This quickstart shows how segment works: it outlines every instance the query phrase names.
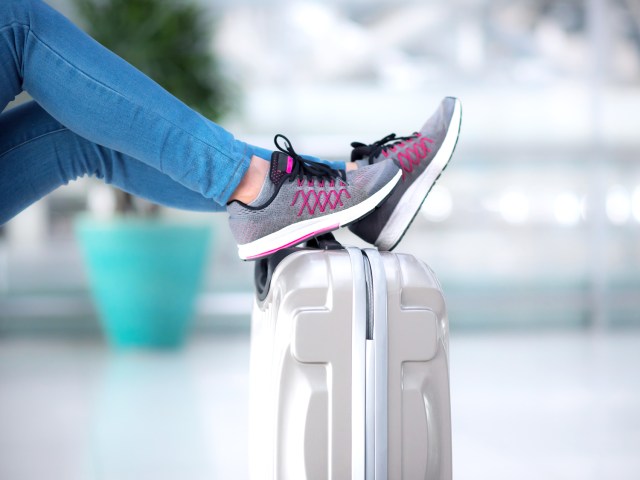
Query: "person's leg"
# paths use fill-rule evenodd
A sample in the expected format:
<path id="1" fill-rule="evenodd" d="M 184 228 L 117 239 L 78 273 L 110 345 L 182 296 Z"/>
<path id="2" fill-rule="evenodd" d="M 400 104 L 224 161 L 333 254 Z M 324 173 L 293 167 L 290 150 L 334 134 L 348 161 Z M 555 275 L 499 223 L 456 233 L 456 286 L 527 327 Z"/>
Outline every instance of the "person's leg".
<path id="1" fill-rule="evenodd" d="M 70 131 L 54 119 L 33 101 L 0 114 L 0 224 L 5 223 L 22 210 L 60 186 L 85 175 L 93 175 L 125 191 L 169 207 L 201 211 L 224 211 L 225 207 L 183 186 L 166 175 L 136 159 L 89 141 Z"/>
<path id="2" fill-rule="evenodd" d="M 38 0 L 4 0 L 0 12 L 0 85 L 2 108 L 7 102 L 6 91 L 13 96 L 26 89 L 42 107 L 63 125 L 87 140 L 138 159 L 218 204 L 226 204 L 245 176 L 258 150 L 234 139 L 230 133 L 197 114 L 141 73 L 82 33 L 67 20 Z M 253 258 L 267 254 L 354 221 L 370 212 L 386 198 L 399 179 L 400 173 L 392 162 L 358 169 L 350 174 L 305 160 L 289 148 L 271 155 L 270 174 L 262 183 L 258 196 L 249 205 L 237 199 L 227 206 L 232 230 L 239 244 L 241 258 Z M 31 180 L 23 177 L 16 191 L 21 195 Z M 3 177 L 11 173 L 2 169 L 0 173 Z"/>
<path id="3" fill-rule="evenodd" d="M 230 133 L 193 111 L 139 71 L 83 33 L 64 17 L 39 0 L 3 0 L 0 10 L 0 109 L 21 91 L 26 90 L 50 114 L 69 129 L 92 142 L 129 155 L 164 173 L 182 184 L 219 204 L 224 204 L 245 174 L 253 153 L 268 157 L 269 151 L 255 148 L 236 140 Z"/>

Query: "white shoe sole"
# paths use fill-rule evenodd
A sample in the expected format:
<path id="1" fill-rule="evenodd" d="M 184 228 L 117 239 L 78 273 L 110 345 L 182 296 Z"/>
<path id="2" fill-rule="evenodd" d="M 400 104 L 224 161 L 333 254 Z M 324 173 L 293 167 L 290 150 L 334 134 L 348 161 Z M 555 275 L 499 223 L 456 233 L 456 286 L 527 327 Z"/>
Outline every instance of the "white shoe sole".
<path id="1" fill-rule="evenodd" d="M 284 248 L 296 245 L 319 234 L 332 231 L 357 220 L 371 211 L 389 196 L 391 192 L 401 178 L 402 173 L 399 169 L 392 180 L 370 197 L 356 205 L 338 212 L 294 223 L 278 231 L 249 243 L 237 246 L 239 257 L 244 260 L 251 260 L 266 256 Z"/>
<path id="2" fill-rule="evenodd" d="M 402 197 L 374 243 L 381 250 L 390 251 L 399 243 L 421 207 L 428 194 L 449 161 L 456 146 L 461 124 L 461 102 L 456 99 L 448 131 L 443 142 L 434 158 L 425 170 L 407 190 Z"/>

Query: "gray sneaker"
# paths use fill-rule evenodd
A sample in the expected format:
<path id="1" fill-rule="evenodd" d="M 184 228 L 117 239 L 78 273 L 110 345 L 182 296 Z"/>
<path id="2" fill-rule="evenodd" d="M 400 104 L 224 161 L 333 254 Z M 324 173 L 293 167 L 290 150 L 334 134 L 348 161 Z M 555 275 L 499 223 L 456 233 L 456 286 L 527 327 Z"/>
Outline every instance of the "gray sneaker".
<path id="1" fill-rule="evenodd" d="M 438 109 L 428 120 L 419 132 L 407 137 L 396 137 L 394 133 L 370 145 L 357 142 L 352 143 L 352 158 L 360 167 L 386 161 L 391 158 L 402 170 L 402 179 L 385 202 L 364 218 L 349 226 L 350 230 L 364 240 L 375 245 L 381 250 L 391 250 L 396 247 L 406 232 L 433 186 L 446 166 L 454 151 L 458 138 L 461 121 L 461 103 L 457 98 L 445 97 Z"/>
<path id="2" fill-rule="evenodd" d="M 248 260 L 266 256 L 286 247 L 293 246 L 319 234 L 337 229 L 362 217 L 371 211 L 387 197 L 401 178 L 401 170 L 391 161 L 367 165 L 350 172 L 333 169 L 328 165 L 303 159 L 294 151 L 286 137 L 278 134 L 274 140 L 279 150 L 272 154 L 270 172 L 257 198 L 250 205 L 234 200 L 227 205 L 231 230 L 238 244 L 238 252 L 241 259 Z M 284 139 L 286 148 L 282 148 L 278 142 L 279 137 Z"/>

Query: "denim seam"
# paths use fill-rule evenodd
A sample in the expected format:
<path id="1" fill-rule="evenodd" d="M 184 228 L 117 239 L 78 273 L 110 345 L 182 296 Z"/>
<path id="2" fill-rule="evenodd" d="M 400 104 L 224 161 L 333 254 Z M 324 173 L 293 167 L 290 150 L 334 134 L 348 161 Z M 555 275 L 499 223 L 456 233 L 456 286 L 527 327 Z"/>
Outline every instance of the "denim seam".
<path id="1" fill-rule="evenodd" d="M 242 160 L 241 162 L 237 162 L 237 166 L 227 184 L 221 193 L 222 193 L 221 197 L 224 197 L 224 201 L 220 201 L 220 204 L 224 205 L 228 202 L 229 198 L 233 193 L 244 176 L 249 166 L 251 159 L 248 153 L 250 148 L 245 144 L 243 149 Z M 245 170 L 240 174 L 238 173 L 241 168 Z M 233 190 L 230 189 L 233 187 Z"/>
<path id="2" fill-rule="evenodd" d="M 0 158 L 1 158 L 13 151 L 19 148 L 32 142 L 40 139 L 49 135 L 62 132 L 69 131 L 69 129 L 65 127 L 48 132 L 44 133 L 30 139 L 12 147 L 8 150 L 0 154 Z"/>
<path id="3" fill-rule="evenodd" d="M 92 81 L 110 91 L 114 94 L 124 99 L 139 108 L 143 108 L 143 106 L 138 104 L 133 100 L 101 82 L 72 64 L 40 38 L 38 36 L 28 25 L 20 24 L 16 22 L 17 24 L 27 28 L 29 31 L 28 33 L 34 37 L 44 48 L 46 48 L 68 65 Z M 216 146 L 205 141 L 193 135 L 159 113 L 153 110 L 150 110 L 160 118 L 196 141 L 205 145 L 213 149 L 226 158 L 232 161 L 234 160 L 231 156 L 222 151 Z"/>
<path id="4" fill-rule="evenodd" d="M 29 34 L 33 35 L 44 47 L 48 49 L 71 67 L 79 72 L 86 77 L 124 99 L 135 105 L 136 107 L 143 108 L 143 106 L 136 103 L 135 101 L 96 79 L 68 61 L 46 43 L 39 38 L 30 28 L 29 30 Z M 179 130 L 183 132 L 197 141 L 206 145 L 214 149 L 230 159 L 232 159 L 230 156 L 226 155 L 215 146 L 193 135 L 187 130 L 185 130 L 170 120 L 154 110 L 150 110 L 163 120 L 172 125 Z"/>

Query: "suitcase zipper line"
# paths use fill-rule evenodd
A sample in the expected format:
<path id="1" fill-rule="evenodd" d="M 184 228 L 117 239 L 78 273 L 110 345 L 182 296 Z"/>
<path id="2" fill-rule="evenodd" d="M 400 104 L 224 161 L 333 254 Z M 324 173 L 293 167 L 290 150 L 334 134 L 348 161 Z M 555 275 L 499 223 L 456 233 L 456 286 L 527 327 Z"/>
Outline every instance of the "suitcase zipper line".
<path id="1" fill-rule="evenodd" d="M 365 279 L 366 299 L 366 340 L 373 340 L 374 322 L 374 303 L 373 280 L 372 268 L 369 260 L 367 256 L 363 254 Z"/>

